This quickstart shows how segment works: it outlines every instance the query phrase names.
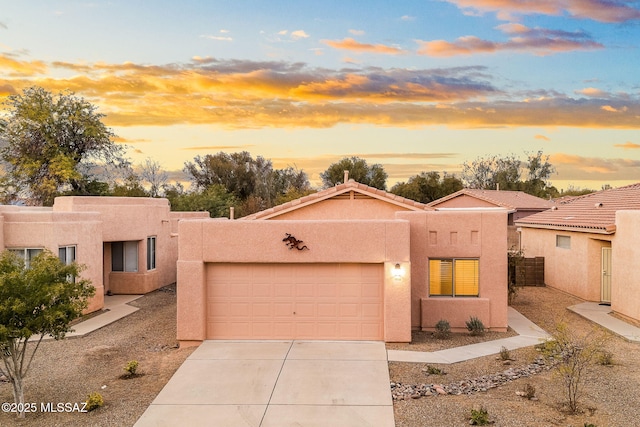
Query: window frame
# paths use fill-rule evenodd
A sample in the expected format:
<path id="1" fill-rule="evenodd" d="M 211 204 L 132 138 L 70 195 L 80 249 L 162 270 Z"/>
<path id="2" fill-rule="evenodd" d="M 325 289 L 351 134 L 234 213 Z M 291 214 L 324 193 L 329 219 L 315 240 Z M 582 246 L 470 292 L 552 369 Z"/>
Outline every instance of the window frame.
<path id="1" fill-rule="evenodd" d="M 121 241 L 111 242 L 111 271 L 121 273 L 121 272 L 134 273 L 139 271 L 139 240 L 134 240 L 132 241 Z M 115 248 L 119 246 L 121 248 L 116 251 Z M 122 257 L 119 260 L 116 256 Z M 135 264 L 135 269 L 131 267 Z M 132 249 L 135 244 L 135 250 Z"/>
<path id="2" fill-rule="evenodd" d="M 467 258 L 461 257 L 459 258 L 428 258 L 428 266 L 429 270 L 427 275 L 428 283 L 428 289 L 429 297 L 458 298 L 476 298 L 480 297 L 480 258 Z M 474 294 L 460 294 L 456 292 L 456 265 L 457 261 L 475 261 L 474 271 L 475 275 L 474 279 L 477 292 Z M 440 262 L 445 261 L 451 263 L 451 270 L 450 274 L 451 278 L 451 294 L 439 293 L 432 293 L 432 261 L 436 261 Z"/>
<path id="3" fill-rule="evenodd" d="M 156 269 L 157 251 L 156 253 L 157 243 L 157 236 L 148 236 L 147 239 L 147 257 L 146 255 L 147 263 L 147 271 L 151 271 Z"/>
<path id="4" fill-rule="evenodd" d="M 44 247 L 23 247 L 21 248 L 8 248 L 9 251 L 21 257 L 21 258 L 25 264 L 25 268 L 29 270 L 30 266 L 31 260 L 36 256 L 44 251 Z M 38 251 L 32 254 L 31 251 Z"/>
<path id="5" fill-rule="evenodd" d="M 76 261 L 77 255 L 77 245 L 62 245 L 64 246 L 59 246 L 58 251 L 58 257 L 63 264 L 68 265 L 69 265 Z M 63 258 L 62 260 L 61 253 L 62 249 L 63 251 L 64 249 L 65 256 L 64 260 Z M 72 252 L 72 258 L 70 261 L 68 256 L 69 252 Z M 72 249 L 72 251 L 69 250 Z"/>

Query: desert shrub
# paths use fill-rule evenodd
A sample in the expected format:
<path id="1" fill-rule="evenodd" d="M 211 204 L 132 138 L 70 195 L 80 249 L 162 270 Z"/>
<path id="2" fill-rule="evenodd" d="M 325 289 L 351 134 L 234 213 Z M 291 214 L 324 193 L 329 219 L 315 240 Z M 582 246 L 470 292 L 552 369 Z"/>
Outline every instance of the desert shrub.
<path id="1" fill-rule="evenodd" d="M 574 413 L 578 412 L 578 400 L 581 394 L 583 382 L 602 348 L 606 344 L 607 336 L 601 331 L 595 329 L 585 334 L 580 335 L 570 329 L 566 323 L 562 322 L 556 325 L 555 330 L 552 334 L 554 344 L 550 347 L 558 362 L 555 369 L 555 374 L 559 377 L 564 390 L 567 406 L 570 412 Z"/>
<path id="2" fill-rule="evenodd" d="M 449 322 L 447 320 L 441 319 L 436 323 L 435 328 L 434 336 L 438 339 L 445 339 L 449 338 L 451 334 L 451 330 Z"/>
<path id="3" fill-rule="evenodd" d="M 478 409 L 471 409 L 470 425 L 486 425 L 490 424 L 488 412 L 483 406 Z"/>
<path id="4" fill-rule="evenodd" d="M 503 361 L 507 361 L 512 360 L 510 352 L 506 347 L 502 346 L 500 350 L 500 359 Z"/>
<path id="5" fill-rule="evenodd" d="M 531 399 L 535 398 L 535 396 L 536 390 L 534 386 L 529 383 L 526 383 L 525 386 L 524 395 L 527 399 Z"/>
<path id="6" fill-rule="evenodd" d="M 430 365 L 426 365 L 428 366 L 424 369 L 422 370 L 425 372 L 429 375 L 442 375 L 446 374 L 439 368 Z"/>
<path id="7" fill-rule="evenodd" d="M 483 335 L 485 331 L 485 327 L 482 321 L 478 318 L 474 316 L 472 316 L 469 318 L 471 319 L 466 322 L 467 329 L 470 331 L 470 335 L 475 336 Z"/>
<path id="8" fill-rule="evenodd" d="M 128 362 L 124 369 L 127 375 L 132 376 L 136 375 L 137 370 L 139 365 L 139 361 L 133 360 Z"/>
<path id="9" fill-rule="evenodd" d="M 598 353 L 597 359 L 597 363 L 604 366 L 609 366 L 613 365 L 613 354 L 607 350 L 603 350 Z"/>
<path id="10" fill-rule="evenodd" d="M 84 408 L 88 411 L 91 411 L 103 406 L 104 402 L 103 398 L 100 393 L 96 392 L 90 393 L 86 401 L 86 408 Z"/>

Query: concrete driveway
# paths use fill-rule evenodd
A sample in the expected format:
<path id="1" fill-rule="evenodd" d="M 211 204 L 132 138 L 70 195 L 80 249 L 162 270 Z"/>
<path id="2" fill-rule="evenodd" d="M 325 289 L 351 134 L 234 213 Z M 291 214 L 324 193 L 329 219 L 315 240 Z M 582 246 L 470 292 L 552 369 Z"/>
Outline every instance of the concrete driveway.
<path id="1" fill-rule="evenodd" d="M 135 427 L 188 425 L 193 426 L 269 427 L 278 426 L 361 426 L 394 427 L 394 420 L 386 350 L 383 342 L 323 341 L 205 341 L 182 365 L 138 421 Z"/>

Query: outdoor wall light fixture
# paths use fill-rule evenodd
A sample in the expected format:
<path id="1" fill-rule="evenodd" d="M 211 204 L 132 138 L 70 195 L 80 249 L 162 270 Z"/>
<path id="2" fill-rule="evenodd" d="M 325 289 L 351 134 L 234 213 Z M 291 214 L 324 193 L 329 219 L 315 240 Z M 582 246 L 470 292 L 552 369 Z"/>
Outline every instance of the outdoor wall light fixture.
<path id="1" fill-rule="evenodd" d="M 393 279 L 398 281 L 401 280 L 404 274 L 404 271 L 399 263 L 396 263 L 392 271 L 392 273 Z"/>

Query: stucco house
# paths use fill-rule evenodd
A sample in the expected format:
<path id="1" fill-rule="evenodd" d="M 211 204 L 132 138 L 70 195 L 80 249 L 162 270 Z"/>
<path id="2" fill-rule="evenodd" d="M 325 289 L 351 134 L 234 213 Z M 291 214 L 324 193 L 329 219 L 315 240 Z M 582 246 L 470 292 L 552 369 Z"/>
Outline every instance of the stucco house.
<path id="1" fill-rule="evenodd" d="M 545 284 L 586 300 L 609 304 L 615 312 L 640 321 L 640 271 L 637 264 L 640 259 L 640 247 L 637 242 L 640 237 L 640 183 L 627 186 L 605 190 L 569 199 L 550 210 L 515 221 L 521 231 L 523 247 L 527 256 L 540 256 L 545 258 Z"/>
<path id="2" fill-rule="evenodd" d="M 446 319 L 454 329 L 462 330 L 470 316 L 478 316 L 491 330 L 507 330 L 507 214 L 505 210 L 470 210 L 438 211 L 425 205 L 350 180 L 331 188 L 237 220 L 211 219 L 184 220 L 179 222 L 178 293 L 178 339 L 184 344 L 196 344 L 206 339 L 327 339 L 411 341 L 411 330 L 432 330 L 439 319 Z"/>
<path id="3" fill-rule="evenodd" d="M 86 266 L 81 276 L 90 280 L 97 292 L 90 302 L 87 313 L 103 308 L 105 294 L 143 294 L 176 281 L 177 240 L 178 220 L 182 218 L 202 218 L 210 216 L 205 212 L 170 212 L 168 200 L 130 197 L 70 197 L 56 197 L 53 207 L 0 206 L 0 248 L 13 251 L 24 258 L 27 263 L 44 249 L 48 249 L 68 263 L 75 261 Z"/>
<path id="4" fill-rule="evenodd" d="M 553 201 L 547 200 L 519 191 L 486 190 L 480 189 L 463 189 L 429 203 L 428 206 L 438 209 L 479 208 L 503 208 L 508 210 L 508 216 L 507 220 L 508 228 L 508 249 L 520 249 L 521 244 L 520 237 L 514 222 L 533 214 L 544 211 L 551 208 L 556 205 Z"/>

